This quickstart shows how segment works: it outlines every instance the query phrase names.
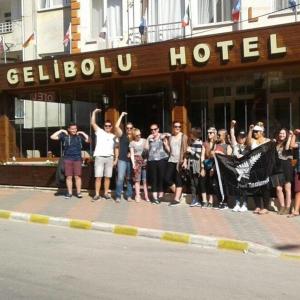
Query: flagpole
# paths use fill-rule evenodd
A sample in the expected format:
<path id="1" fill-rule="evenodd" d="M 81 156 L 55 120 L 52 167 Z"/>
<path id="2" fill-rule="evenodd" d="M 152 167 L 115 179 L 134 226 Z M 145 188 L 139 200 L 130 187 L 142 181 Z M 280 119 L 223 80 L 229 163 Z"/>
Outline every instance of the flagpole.
<path id="1" fill-rule="evenodd" d="M 4 56 L 4 62 L 6 65 L 7 61 L 7 56 L 5 46 L 5 40 L 3 35 L 2 37 L 2 41 Z"/>
<path id="2" fill-rule="evenodd" d="M 69 25 L 70 31 L 69 35 L 70 33 L 70 41 L 69 45 L 70 49 L 69 48 L 69 53 L 72 54 L 72 24 L 71 21 Z"/>

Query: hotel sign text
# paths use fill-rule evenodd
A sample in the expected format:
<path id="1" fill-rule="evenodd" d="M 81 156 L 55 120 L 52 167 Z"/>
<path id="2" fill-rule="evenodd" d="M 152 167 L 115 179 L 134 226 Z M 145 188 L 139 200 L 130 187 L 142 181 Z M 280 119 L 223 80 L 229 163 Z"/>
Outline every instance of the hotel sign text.
<path id="1" fill-rule="evenodd" d="M 248 60 L 259 59 L 262 45 L 260 38 L 257 36 L 249 36 L 241 39 L 239 43 L 232 39 L 228 39 L 214 43 L 194 43 L 200 39 L 193 39 L 194 44 L 182 46 L 185 42 L 183 39 L 177 47 L 166 47 L 164 53 L 157 53 L 156 47 L 160 44 L 152 45 L 153 56 L 148 54 L 148 59 L 150 63 L 144 61 L 146 53 L 141 59 L 142 53 L 141 47 L 134 47 L 130 54 L 127 47 L 125 53 L 115 55 L 116 49 L 107 56 L 94 56 L 81 58 L 81 56 L 72 56 L 71 61 L 66 57 L 63 59 L 56 59 L 47 62 L 40 60 L 35 61 L 35 65 L 26 65 L 22 67 L 11 68 L 6 71 L 6 78 L 10 87 L 15 87 L 23 83 L 25 87 L 33 84 L 42 83 L 70 82 L 79 79 L 86 80 L 112 76 L 116 75 L 125 77 L 129 75 L 140 76 L 139 69 L 142 63 L 145 70 L 156 67 L 171 72 L 179 68 L 182 69 L 190 65 L 195 68 L 204 67 L 209 63 L 213 53 L 219 54 L 219 64 L 225 64 L 230 62 L 233 55 L 232 51 L 238 49 L 240 53 L 240 60 L 242 64 Z M 263 45 L 269 49 L 262 49 L 268 52 L 268 59 L 271 58 L 281 57 L 287 53 L 287 47 L 284 45 L 279 45 L 277 34 L 270 34 L 264 38 L 268 38 L 268 47 L 266 43 Z M 161 56 L 165 57 L 164 63 L 168 66 L 161 66 L 161 64 L 156 62 Z M 203 36 L 200 40 L 204 40 Z"/>

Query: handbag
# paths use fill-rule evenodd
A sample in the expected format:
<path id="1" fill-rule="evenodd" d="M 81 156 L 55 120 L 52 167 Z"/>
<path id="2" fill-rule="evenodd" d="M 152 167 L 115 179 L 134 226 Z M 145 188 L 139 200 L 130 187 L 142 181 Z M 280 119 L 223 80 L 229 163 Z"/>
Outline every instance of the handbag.
<path id="1" fill-rule="evenodd" d="M 207 171 L 211 170 L 213 166 L 214 161 L 212 160 L 214 159 L 206 159 L 203 161 L 204 167 L 204 169 Z"/>
<path id="2" fill-rule="evenodd" d="M 183 183 L 187 183 L 188 182 L 190 177 L 190 173 L 188 169 L 185 169 L 181 168 L 180 171 L 180 176 Z"/>

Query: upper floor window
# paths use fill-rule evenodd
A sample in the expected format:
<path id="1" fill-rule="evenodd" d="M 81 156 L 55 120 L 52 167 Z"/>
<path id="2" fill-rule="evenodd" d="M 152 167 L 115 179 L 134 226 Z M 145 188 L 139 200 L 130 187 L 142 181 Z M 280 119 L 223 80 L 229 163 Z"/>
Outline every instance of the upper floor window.
<path id="1" fill-rule="evenodd" d="M 194 2 L 196 6 L 194 11 L 193 8 L 193 4 L 192 7 L 192 20 L 193 24 L 204 24 L 215 23 L 219 22 L 230 21 L 231 19 L 232 4 L 233 0 L 199 0 Z"/>
<path id="2" fill-rule="evenodd" d="M 288 3 L 291 1 L 287 0 L 274 0 L 274 8 L 275 10 L 288 9 L 292 9 L 291 6 L 292 5 Z M 299 4 L 300 2 L 299 0 L 295 0 L 296 4 Z M 298 7 L 297 8 L 298 10 Z"/>
<path id="3" fill-rule="evenodd" d="M 70 5 L 71 1 L 72 0 L 39 0 L 39 9 L 48 9 L 60 7 Z"/>
<path id="4" fill-rule="evenodd" d="M 112 39 L 121 37 L 123 34 L 123 28 L 122 23 L 123 25 L 122 12 L 122 0 L 108 0 L 107 3 L 107 30 L 108 37 Z"/>
<path id="5" fill-rule="evenodd" d="M 103 26 L 105 26 L 104 21 L 105 23 L 104 16 L 104 11 L 103 0 L 91 0 L 90 3 L 91 14 L 90 21 L 90 33 L 92 38 L 97 38 L 102 29 Z"/>

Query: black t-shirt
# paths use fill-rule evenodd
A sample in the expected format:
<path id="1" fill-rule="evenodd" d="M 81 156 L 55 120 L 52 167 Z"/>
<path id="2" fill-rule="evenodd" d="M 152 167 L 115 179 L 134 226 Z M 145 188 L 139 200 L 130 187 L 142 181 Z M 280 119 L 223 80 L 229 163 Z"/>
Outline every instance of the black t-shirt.
<path id="1" fill-rule="evenodd" d="M 128 157 L 129 145 L 129 139 L 126 134 L 122 134 L 122 135 L 119 139 L 119 160 L 126 161 L 130 160 L 129 159 Z"/>
<path id="2" fill-rule="evenodd" d="M 63 157 L 68 160 L 78 161 L 82 159 L 81 156 L 82 143 L 84 140 L 82 136 L 78 135 L 67 135 L 64 133 L 59 134 L 59 139 L 63 144 L 64 149 L 64 153 Z"/>

